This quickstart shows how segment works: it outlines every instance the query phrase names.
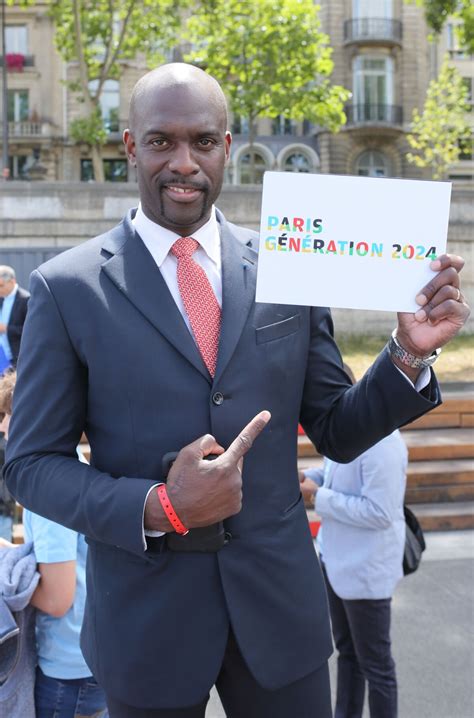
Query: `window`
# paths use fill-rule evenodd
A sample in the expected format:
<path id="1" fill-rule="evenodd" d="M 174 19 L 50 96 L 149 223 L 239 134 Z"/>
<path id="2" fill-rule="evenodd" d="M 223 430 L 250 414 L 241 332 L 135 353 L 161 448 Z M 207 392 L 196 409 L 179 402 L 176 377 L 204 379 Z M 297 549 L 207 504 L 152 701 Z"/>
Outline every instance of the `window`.
<path id="1" fill-rule="evenodd" d="M 381 152 L 370 150 L 372 151 L 367 151 L 361 154 L 358 159 L 356 165 L 356 172 L 359 176 L 374 177 L 384 177 L 388 175 L 387 160 Z"/>
<path id="2" fill-rule="evenodd" d="M 464 161 L 469 161 L 473 160 L 474 156 L 474 142 L 473 137 L 463 142 L 461 140 L 459 143 L 460 154 L 459 155 L 459 160 Z"/>
<path id="3" fill-rule="evenodd" d="M 458 31 L 458 26 L 456 23 L 450 22 L 447 25 L 447 46 L 449 54 L 453 59 L 465 59 L 469 58 L 469 54 L 465 50 L 461 48 L 459 40 Z"/>
<path id="4" fill-rule="evenodd" d="M 392 0 L 353 0 L 353 18 L 380 18 L 391 19 L 393 11 L 392 6 Z"/>
<path id="5" fill-rule="evenodd" d="M 28 159 L 28 155 L 10 155 L 9 160 L 10 178 L 19 180 L 23 179 L 27 179 Z"/>
<path id="6" fill-rule="evenodd" d="M 103 160 L 104 168 L 104 172 L 106 181 L 115 182 L 127 182 L 127 173 L 128 165 L 127 160 L 115 159 L 110 159 L 108 160 Z"/>
<path id="7" fill-rule="evenodd" d="M 29 117 L 29 95 L 28 90 L 8 90 L 8 104 L 7 109 L 9 122 L 21 122 L 28 121 Z"/>
<path id="8" fill-rule="evenodd" d="M 292 120 L 281 115 L 280 115 L 272 119 L 272 135 L 290 135 L 294 133 L 294 124 Z"/>
<path id="9" fill-rule="evenodd" d="M 6 54 L 17 54 L 28 55 L 28 42 L 27 25 L 5 25 L 5 42 Z"/>
<path id="10" fill-rule="evenodd" d="M 253 149 L 254 165 L 254 173 L 252 179 L 251 164 L 251 154 L 248 152 L 242 156 L 239 163 L 240 177 L 240 183 L 245 184 L 255 183 L 256 184 L 261 184 L 263 180 L 263 174 L 268 169 L 264 157 L 257 151 Z"/>
<path id="11" fill-rule="evenodd" d="M 448 178 L 449 180 L 458 181 L 467 181 L 472 182 L 474 179 L 474 174 L 449 174 Z"/>
<path id="12" fill-rule="evenodd" d="M 81 181 L 89 182 L 94 180 L 94 176 L 92 160 L 88 159 L 81 159 L 80 164 L 80 177 Z"/>
<path id="13" fill-rule="evenodd" d="M 127 160 L 117 159 L 104 159 L 103 162 L 105 180 L 111 182 L 127 182 L 128 175 L 127 174 L 128 169 Z M 90 159 L 81 159 L 81 181 L 89 182 L 94 180 L 94 174 L 92 160 Z"/>
<path id="14" fill-rule="evenodd" d="M 388 107 L 393 105 L 393 58 L 361 55 L 355 58 L 353 65 L 353 78 L 355 113 L 355 121 L 362 121 L 373 120 L 382 121 L 388 119 L 389 112 Z"/>
<path id="15" fill-rule="evenodd" d="M 249 125 L 248 118 L 243 116 L 235 115 L 233 121 L 231 130 L 233 134 L 242 134 L 246 135 L 249 131 Z"/>
<path id="16" fill-rule="evenodd" d="M 301 152 L 292 152 L 285 160 L 284 167 L 284 171 L 295 172 L 309 173 L 311 170 L 311 165 L 310 161 L 306 155 Z"/>
<path id="17" fill-rule="evenodd" d="M 120 87 L 118 80 L 106 80 L 102 88 L 100 99 L 100 107 L 105 129 L 109 132 L 119 132 Z M 89 82 L 89 88 L 92 94 L 96 93 L 99 81 L 93 80 Z"/>
<path id="18" fill-rule="evenodd" d="M 469 77 L 463 77 L 462 79 L 464 84 L 467 89 L 468 93 L 467 98 L 467 102 L 469 106 L 469 111 L 472 111 L 473 107 L 473 78 Z"/>

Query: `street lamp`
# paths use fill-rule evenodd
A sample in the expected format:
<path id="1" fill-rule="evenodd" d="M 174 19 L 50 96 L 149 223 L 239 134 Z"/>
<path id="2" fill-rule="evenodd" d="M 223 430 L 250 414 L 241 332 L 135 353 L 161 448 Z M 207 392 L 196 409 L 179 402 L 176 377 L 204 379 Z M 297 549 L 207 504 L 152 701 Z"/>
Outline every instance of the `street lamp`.
<path id="1" fill-rule="evenodd" d="M 6 39 L 5 10 L 6 0 L 1 0 L 1 34 L 2 56 L 2 171 L 1 176 L 3 180 L 7 180 L 9 176 L 9 158 L 8 145 L 9 141 L 8 132 L 8 101 L 7 78 L 6 43 Z"/>

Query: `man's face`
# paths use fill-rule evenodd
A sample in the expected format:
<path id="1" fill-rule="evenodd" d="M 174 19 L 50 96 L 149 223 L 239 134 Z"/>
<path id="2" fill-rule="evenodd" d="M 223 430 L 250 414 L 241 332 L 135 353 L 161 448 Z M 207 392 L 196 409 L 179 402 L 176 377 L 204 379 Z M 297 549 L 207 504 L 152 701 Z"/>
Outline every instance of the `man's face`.
<path id="1" fill-rule="evenodd" d="M 0 278 L 0 297 L 5 297 L 9 295 L 13 290 L 16 284 L 16 279 L 7 279 L 7 280 Z"/>
<path id="2" fill-rule="evenodd" d="M 145 214 L 155 222 L 183 236 L 190 235 L 208 220 L 212 206 L 220 192 L 223 180 L 224 168 L 229 156 L 231 139 L 230 133 L 226 132 L 225 113 L 220 105 L 194 87 L 172 86 L 158 90 L 154 95 L 149 92 L 135 114 L 136 120 L 132 131 L 125 130 L 124 138 L 129 158 L 136 165 L 141 202 Z"/>

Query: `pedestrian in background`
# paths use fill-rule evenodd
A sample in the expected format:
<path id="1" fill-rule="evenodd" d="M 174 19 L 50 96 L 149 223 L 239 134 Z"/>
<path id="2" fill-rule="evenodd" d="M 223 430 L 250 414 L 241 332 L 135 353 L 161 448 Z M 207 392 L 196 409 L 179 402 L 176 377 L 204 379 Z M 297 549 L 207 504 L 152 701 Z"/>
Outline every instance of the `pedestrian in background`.
<path id="1" fill-rule="evenodd" d="M 402 567 L 405 532 L 403 505 L 406 485 L 407 449 L 398 429 L 349 463 L 341 464 L 325 459 L 323 468 L 300 471 L 301 490 L 306 501 L 314 501 L 316 511 L 322 520 L 317 542 L 327 588 L 333 634 L 338 654 L 337 693 L 335 718 L 362 718 L 366 681 L 369 689 L 370 718 L 397 718 L 397 680 L 390 639 L 391 601 L 394 590 L 403 573 Z M 344 367 L 355 384 L 355 379 L 349 367 Z"/>
<path id="2" fill-rule="evenodd" d="M 17 284 L 15 271 L 12 267 L 5 265 L 0 265 L 0 347 L 5 356 L 0 357 L 4 365 L 0 365 L 1 372 L 9 365 L 15 366 L 18 358 L 23 327 L 26 317 L 29 293 Z"/>

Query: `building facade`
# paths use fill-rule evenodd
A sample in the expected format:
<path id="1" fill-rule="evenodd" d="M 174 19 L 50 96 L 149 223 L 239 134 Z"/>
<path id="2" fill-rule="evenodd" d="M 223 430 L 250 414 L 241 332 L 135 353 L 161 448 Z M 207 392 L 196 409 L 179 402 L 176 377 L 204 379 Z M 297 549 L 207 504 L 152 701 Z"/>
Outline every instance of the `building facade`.
<path id="1" fill-rule="evenodd" d="M 335 66 L 332 80 L 349 88 L 353 94 L 346 107 L 347 123 L 339 133 L 332 134 L 307 122 L 296 123 L 282 117 L 259 119 L 254 147 L 255 181 L 260 182 L 265 170 L 276 170 L 397 177 L 427 178 L 431 174 L 408 163 L 406 156 L 409 149 L 406 139 L 414 107 L 422 109 L 429 80 L 437 75 L 443 56 L 447 51 L 472 91 L 474 71 L 472 57 L 464 54 L 459 48 L 452 24 L 448 24 L 438 44 L 430 43 L 422 9 L 413 3 L 408 4 L 402 0 L 321 0 L 322 29 L 330 36 Z M 65 83 L 76 76 L 77 66 L 62 61 L 54 47 L 54 29 L 47 12 L 47 3 L 38 2 L 28 9 L 6 8 L 6 46 L 4 56 L 7 68 L 10 173 L 12 179 L 60 181 L 89 181 L 94 179 L 89 145 L 74 143 L 70 135 L 70 123 L 80 115 L 82 107 Z M 127 123 L 128 101 L 133 85 L 146 70 L 143 62 L 123 62 L 120 79 L 106 81 L 100 108 L 108 138 L 102 153 L 106 180 L 114 182 L 135 181 L 134 172 L 128 165 L 121 140 L 122 132 Z M 251 160 L 246 118 L 234 116 L 232 123 L 234 141 L 226 178 L 227 184 L 249 184 Z M 453 180 L 472 180 L 474 175 L 473 153 L 466 150 L 449 174 Z M 473 112 L 469 119 L 474 128 Z"/>

